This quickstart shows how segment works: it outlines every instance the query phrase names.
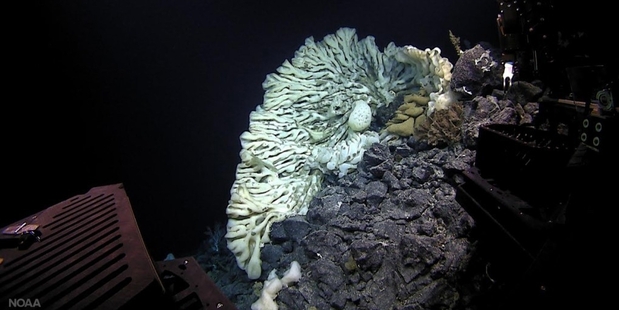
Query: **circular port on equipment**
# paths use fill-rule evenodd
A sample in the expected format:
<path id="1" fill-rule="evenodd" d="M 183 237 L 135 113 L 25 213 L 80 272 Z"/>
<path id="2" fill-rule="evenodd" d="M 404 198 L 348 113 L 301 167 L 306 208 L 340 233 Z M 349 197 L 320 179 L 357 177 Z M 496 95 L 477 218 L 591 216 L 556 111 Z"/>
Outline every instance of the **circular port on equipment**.
<path id="1" fill-rule="evenodd" d="M 588 128 L 589 124 L 589 120 L 588 119 L 584 119 L 582 123 L 583 128 Z"/>
<path id="2" fill-rule="evenodd" d="M 599 137 L 594 137 L 592 141 L 593 146 L 598 147 L 600 142 Z"/>
<path id="3" fill-rule="evenodd" d="M 602 123 L 599 122 L 595 124 L 595 129 L 597 132 L 601 132 L 602 130 Z"/>
<path id="4" fill-rule="evenodd" d="M 581 141 L 583 141 L 583 142 L 587 140 L 587 135 L 586 133 L 582 133 L 580 137 Z"/>

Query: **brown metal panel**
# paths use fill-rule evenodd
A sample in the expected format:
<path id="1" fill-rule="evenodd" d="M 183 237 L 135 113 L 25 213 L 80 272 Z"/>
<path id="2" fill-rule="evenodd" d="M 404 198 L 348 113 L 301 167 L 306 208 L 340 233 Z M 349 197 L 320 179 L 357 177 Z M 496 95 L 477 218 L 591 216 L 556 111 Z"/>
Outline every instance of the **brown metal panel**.
<path id="1" fill-rule="evenodd" d="M 9 227 L 19 227 L 23 224 L 38 225 L 37 229 L 40 234 L 40 241 L 36 241 L 24 248 L 6 246 L 0 249 L 0 307 L 6 307 L 11 302 L 38 302 L 44 309 L 121 309 L 141 295 L 163 295 L 163 286 L 158 277 L 157 272 L 144 244 L 128 198 L 122 184 L 116 184 L 94 188 L 82 195 L 77 195 L 2 229 L 2 233 Z M 12 237 L 4 233 L 2 238 Z"/>
<path id="2" fill-rule="evenodd" d="M 156 267 L 169 297 L 174 303 L 176 309 L 198 309 L 207 310 L 211 309 L 228 310 L 237 310 L 236 306 L 224 295 L 213 281 L 208 276 L 193 257 L 186 257 L 172 260 L 156 262 Z"/>

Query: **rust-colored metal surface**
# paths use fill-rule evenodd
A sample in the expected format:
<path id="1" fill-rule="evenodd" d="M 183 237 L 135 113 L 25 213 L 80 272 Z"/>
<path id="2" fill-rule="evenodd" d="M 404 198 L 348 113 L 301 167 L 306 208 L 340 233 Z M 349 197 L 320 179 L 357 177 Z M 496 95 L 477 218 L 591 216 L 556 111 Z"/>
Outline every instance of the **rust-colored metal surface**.
<path id="1" fill-rule="evenodd" d="M 236 306 L 231 302 L 228 299 L 208 276 L 193 257 L 187 257 L 172 260 L 156 262 L 156 266 L 166 290 L 166 294 L 172 299 L 177 309 L 202 309 L 237 310 Z"/>
<path id="2" fill-rule="evenodd" d="M 2 238 L 11 242 L 1 242 L 0 255 L 0 308 L 31 305 L 47 309 L 127 309 L 138 303 L 141 297 L 152 301 L 152 296 L 163 296 L 164 289 L 153 263 L 144 244 L 129 201 L 122 184 L 95 187 L 83 195 L 77 195 L 2 229 Z M 25 227 L 36 229 L 26 234 L 14 236 L 10 233 Z"/>

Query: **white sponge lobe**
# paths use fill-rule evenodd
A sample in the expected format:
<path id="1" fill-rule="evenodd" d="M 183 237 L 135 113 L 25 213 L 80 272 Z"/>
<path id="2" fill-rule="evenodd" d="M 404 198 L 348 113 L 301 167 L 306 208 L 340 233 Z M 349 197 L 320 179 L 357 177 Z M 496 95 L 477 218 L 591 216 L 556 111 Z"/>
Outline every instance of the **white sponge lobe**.
<path id="1" fill-rule="evenodd" d="M 301 270 L 300 265 L 297 261 L 293 261 L 290 267 L 285 273 L 281 280 L 283 286 L 288 287 L 291 283 L 299 281 L 302 275 L 301 274 Z"/>
<path id="2" fill-rule="evenodd" d="M 356 101 L 352 110 L 349 116 L 348 125 L 353 131 L 358 132 L 365 130 L 369 127 L 372 119 L 372 111 L 370 107 L 366 102 L 362 101 Z"/>
<path id="3" fill-rule="evenodd" d="M 278 310 L 278 306 L 275 300 L 279 292 L 283 287 L 287 287 L 291 284 L 300 280 L 301 276 L 301 270 L 300 265 L 297 261 L 293 261 L 289 269 L 285 273 L 281 280 L 278 278 L 275 269 L 271 271 L 267 279 L 264 283 L 262 292 L 259 299 L 251 305 L 251 310 Z"/>

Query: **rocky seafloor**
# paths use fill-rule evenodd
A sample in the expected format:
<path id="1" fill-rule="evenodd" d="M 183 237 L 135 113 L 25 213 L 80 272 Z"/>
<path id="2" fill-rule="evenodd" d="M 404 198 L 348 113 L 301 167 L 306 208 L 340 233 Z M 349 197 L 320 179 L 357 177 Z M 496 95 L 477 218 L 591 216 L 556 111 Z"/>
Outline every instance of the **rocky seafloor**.
<path id="1" fill-rule="evenodd" d="M 225 247 L 225 239 L 221 238 L 216 251 L 213 243 L 218 239 L 208 239 L 197 258 L 225 295 L 241 309 L 250 309 L 252 303 L 258 299 L 264 279 L 272 269 L 276 269 L 280 277 L 293 260 L 301 264 L 302 276 L 299 282 L 280 291 L 276 300 L 280 309 L 488 309 L 494 301 L 488 295 L 498 289 L 496 282 L 488 273 L 486 260 L 478 254 L 475 222 L 456 200 L 456 185 L 461 182 L 459 172 L 466 170 L 475 162 L 475 151 L 458 145 L 444 148 L 415 148 L 413 142 L 389 146 L 377 143 L 366 151 L 363 162 L 355 173 L 342 178 L 326 179 L 324 188 L 314 197 L 307 216 L 296 216 L 274 224 L 270 234 L 272 242 L 262 247 L 263 276 L 257 281 L 248 280 L 246 274 L 236 266 L 234 258 Z"/>

